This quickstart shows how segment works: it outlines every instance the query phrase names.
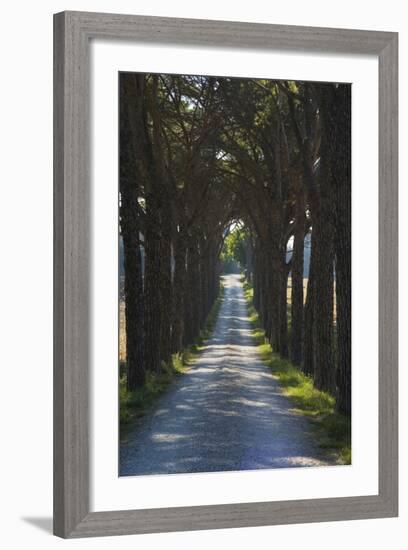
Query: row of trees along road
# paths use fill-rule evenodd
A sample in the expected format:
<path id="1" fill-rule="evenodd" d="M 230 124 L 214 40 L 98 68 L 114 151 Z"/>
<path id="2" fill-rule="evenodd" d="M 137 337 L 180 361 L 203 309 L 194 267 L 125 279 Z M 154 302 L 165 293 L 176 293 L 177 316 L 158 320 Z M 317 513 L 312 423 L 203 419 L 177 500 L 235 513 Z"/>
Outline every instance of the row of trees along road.
<path id="1" fill-rule="evenodd" d="M 288 358 L 314 379 L 317 388 L 336 394 L 338 411 L 351 413 L 351 192 L 350 139 L 351 109 L 350 86 L 341 84 L 206 77 L 120 73 L 120 229 L 124 247 L 127 354 L 127 385 L 131 390 L 144 382 L 146 371 L 158 372 L 163 361 L 168 363 L 172 354 L 191 344 L 198 335 L 219 292 L 220 254 L 229 227 L 234 223 L 244 224 L 246 233 L 246 272 L 254 287 L 254 302 L 267 337 L 275 351 Z M 303 280 L 305 237 L 311 233 L 311 260 L 305 300 Z M 287 288 L 289 273 L 291 277 L 290 331 L 288 325 Z M 288 260 L 287 251 L 289 241 L 293 250 Z M 336 319 L 332 304 L 336 294 Z"/>

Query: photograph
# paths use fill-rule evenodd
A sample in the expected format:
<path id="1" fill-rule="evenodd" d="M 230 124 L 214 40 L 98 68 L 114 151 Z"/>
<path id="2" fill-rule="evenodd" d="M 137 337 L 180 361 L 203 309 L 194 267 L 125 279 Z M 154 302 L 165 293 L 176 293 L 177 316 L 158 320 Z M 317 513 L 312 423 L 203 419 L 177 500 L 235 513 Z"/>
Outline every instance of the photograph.
<path id="1" fill-rule="evenodd" d="M 324 0 L 271 3 L 265 0 L 195 3 L 190 0 L 135 2 L 124 0 L 5 2 L 2 32 L 3 72 L 1 128 L 3 132 L 2 183 L 2 329 L 1 362 L 5 376 L 0 403 L 3 421 L 1 540 L 5 549 L 61 550 L 62 540 L 74 540 L 75 550 L 133 549 L 154 550 L 245 550 L 272 545 L 287 550 L 401 549 L 408 538 L 408 477 L 403 466 L 408 456 L 408 406 L 403 394 L 408 356 L 403 336 L 408 330 L 408 290 L 408 255 L 403 252 L 408 226 L 408 186 L 398 184 L 408 179 L 408 141 L 406 98 L 408 94 L 408 30 L 403 2 L 370 3 L 343 0 L 340 10 Z"/>
<path id="2" fill-rule="evenodd" d="M 119 476 L 219 472 L 302 467 L 322 467 L 351 464 L 351 83 L 236 78 L 220 76 L 119 72 L 119 90 L 119 246 Z"/>

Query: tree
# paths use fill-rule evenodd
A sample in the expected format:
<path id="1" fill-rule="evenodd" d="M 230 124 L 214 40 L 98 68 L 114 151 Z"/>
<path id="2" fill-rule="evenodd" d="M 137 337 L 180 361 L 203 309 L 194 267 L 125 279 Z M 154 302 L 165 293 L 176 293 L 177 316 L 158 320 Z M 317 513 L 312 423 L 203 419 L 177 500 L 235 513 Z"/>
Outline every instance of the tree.
<path id="1" fill-rule="evenodd" d="M 336 393 L 338 410 L 348 414 L 351 408 L 351 334 L 350 325 L 351 301 L 350 110 L 350 86 L 335 84 L 170 75 L 139 75 L 121 74 L 120 175 L 120 224 L 124 247 L 128 388 L 133 389 L 144 381 L 146 371 L 160 372 L 162 364 L 171 362 L 171 356 L 191 344 L 198 337 L 218 293 L 221 261 L 226 265 L 234 260 L 254 286 L 254 304 L 273 350 L 302 368 L 320 389 Z M 305 237 L 311 234 L 311 257 L 305 305 L 303 285 Z M 291 277 L 291 303 L 289 324 L 287 298 L 289 273 Z M 336 279 L 337 316 L 335 324 L 333 312 L 334 279 Z"/>
<path id="2" fill-rule="evenodd" d="M 143 322 L 144 316 L 144 303 L 141 258 L 141 214 L 138 200 L 141 193 L 143 156 L 138 146 L 141 142 L 140 135 L 143 131 L 145 126 L 144 112 L 142 104 L 143 84 L 143 79 L 136 75 L 129 77 L 121 74 L 120 81 L 120 91 L 121 95 L 120 112 L 120 227 L 124 245 L 126 325 L 127 388 L 132 390 L 145 381 L 144 342 Z"/>
<path id="3" fill-rule="evenodd" d="M 337 320 L 337 352 L 338 356 L 337 379 L 337 408 L 340 413 L 351 414 L 351 161 L 351 91 L 348 85 L 338 85 L 332 89 L 333 97 L 331 116 L 331 130 L 332 134 L 331 147 L 332 171 L 334 183 L 335 197 L 334 203 L 335 223 L 334 245 L 335 249 Z"/>

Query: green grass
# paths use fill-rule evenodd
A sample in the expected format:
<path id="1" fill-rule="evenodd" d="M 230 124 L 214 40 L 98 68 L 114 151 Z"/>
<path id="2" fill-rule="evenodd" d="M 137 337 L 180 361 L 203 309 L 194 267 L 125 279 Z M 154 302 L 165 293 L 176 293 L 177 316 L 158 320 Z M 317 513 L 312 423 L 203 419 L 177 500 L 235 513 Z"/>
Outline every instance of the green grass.
<path id="1" fill-rule="evenodd" d="M 351 464 L 351 419 L 335 411 L 335 398 L 327 392 L 320 391 L 314 387 L 312 378 L 307 376 L 289 361 L 281 358 L 278 354 L 274 352 L 265 337 L 264 331 L 260 326 L 258 314 L 253 305 L 253 290 L 250 284 L 245 281 L 244 286 L 245 297 L 248 304 L 250 319 L 254 336 L 257 344 L 257 348 L 263 360 L 270 368 L 272 372 L 278 379 L 282 387 L 282 392 L 291 399 L 296 412 L 308 417 L 314 430 L 318 444 L 329 456 L 334 457 L 339 464 Z"/>
<path id="2" fill-rule="evenodd" d="M 153 405 L 159 396 L 163 394 L 176 377 L 184 374 L 193 363 L 204 348 L 206 340 L 210 337 L 214 329 L 222 299 L 224 290 L 221 286 L 219 295 L 211 310 L 206 322 L 205 326 L 194 344 L 184 350 L 180 353 L 174 354 L 170 364 L 162 363 L 160 373 L 147 372 L 145 384 L 134 391 L 128 391 L 126 387 L 126 364 L 122 361 L 119 366 L 120 378 L 119 388 L 120 420 L 120 424 L 121 440 L 125 439 L 132 421 L 144 415 Z"/>

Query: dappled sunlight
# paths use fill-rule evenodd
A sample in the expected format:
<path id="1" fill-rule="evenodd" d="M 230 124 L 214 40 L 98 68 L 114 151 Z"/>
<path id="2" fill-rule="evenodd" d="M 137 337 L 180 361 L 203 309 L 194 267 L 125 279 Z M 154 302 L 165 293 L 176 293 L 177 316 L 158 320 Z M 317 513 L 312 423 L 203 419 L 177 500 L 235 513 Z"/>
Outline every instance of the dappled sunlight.
<path id="1" fill-rule="evenodd" d="M 152 441 L 157 442 L 179 442 L 184 439 L 188 438 L 188 435 L 175 434 L 163 433 L 156 433 L 151 436 Z"/>
<path id="2" fill-rule="evenodd" d="M 217 471 L 321 465 L 326 464 L 318 455 L 309 437 L 306 420 L 293 413 L 289 400 L 281 393 L 279 385 L 258 354 L 256 342 L 252 332 L 239 275 L 223 276 L 225 294 L 213 335 L 204 346 L 202 353 L 183 377 L 177 381 L 172 389 L 160 399 L 151 418 L 135 427 L 135 434 L 121 447 L 121 475 L 134 475 L 158 473 Z"/>
<path id="3" fill-rule="evenodd" d="M 124 475 L 294 467 L 334 460 L 329 445 L 346 464 L 351 446 L 352 327 L 351 242 L 351 83 L 313 82 L 173 74 L 121 73 L 119 80 L 119 172 L 118 207 L 119 329 L 119 419 L 120 439 L 120 473 Z M 315 430 L 312 437 L 310 431 L 312 413 Z M 295 405 L 304 416 L 294 413 Z"/>

